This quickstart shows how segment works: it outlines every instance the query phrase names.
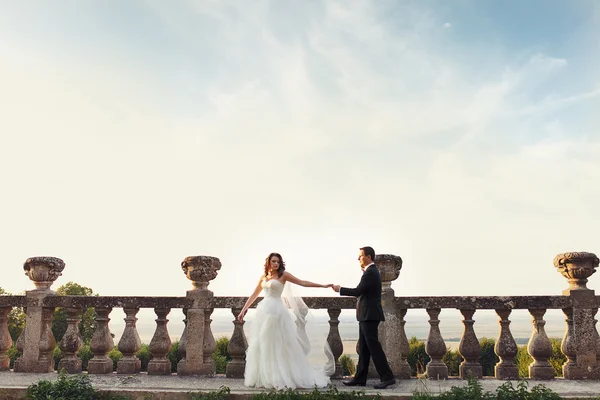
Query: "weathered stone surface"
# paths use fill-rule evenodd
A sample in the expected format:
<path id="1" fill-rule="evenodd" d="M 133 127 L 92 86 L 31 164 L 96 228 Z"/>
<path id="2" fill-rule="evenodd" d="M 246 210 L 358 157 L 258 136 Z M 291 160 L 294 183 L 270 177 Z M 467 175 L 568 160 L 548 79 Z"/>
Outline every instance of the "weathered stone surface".
<path id="1" fill-rule="evenodd" d="M 42 256 L 43 257 L 32 257 L 26 260 L 23 267 L 25 273 L 34 283 L 36 290 L 50 290 L 50 287 L 57 278 L 62 275 L 65 265 L 64 261 L 58 258 Z"/>
<path id="2" fill-rule="evenodd" d="M 545 309 L 529 309 L 530 312 L 533 317 L 532 323 L 533 327 L 532 334 L 529 341 L 527 349 L 533 360 L 529 367 L 529 375 L 531 379 L 542 380 L 547 380 L 554 379 L 554 369 L 548 360 L 552 355 L 552 348 L 551 343 L 544 329 L 545 321 L 542 319 L 546 311 Z"/>
<path id="3" fill-rule="evenodd" d="M 479 358 L 481 349 L 473 327 L 475 321 L 473 318 L 475 311 L 474 309 L 461 309 L 460 311 L 464 317 L 463 323 L 464 325 L 464 330 L 463 335 L 459 344 L 459 352 L 464 359 L 459 367 L 459 374 L 462 379 L 475 378 L 481 378 L 483 374 L 481 365 L 479 362 Z"/>
<path id="4" fill-rule="evenodd" d="M 572 303 L 572 298 L 565 296 L 446 296 L 432 297 L 420 296 L 418 297 L 396 297 L 394 301 L 398 303 L 399 308 L 415 309 L 438 308 L 471 309 L 475 309 L 479 310 L 484 309 L 531 309 L 536 308 L 555 309 L 559 309 L 571 307 Z"/>
<path id="5" fill-rule="evenodd" d="M 148 375 L 171 375 L 171 363 L 166 356 L 171 349 L 172 343 L 168 332 L 167 325 L 168 321 L 167 316 L 170 312 L 170 308 L 155 308 L 155 312 L 157 316 L 156 322 L 157 326 L 154 334 L 149 346 L 152 356 L 152 358 L 148 365 Z"/>
<path id="6" fill-rule="evenodd" d="M 498 356 L 500 360 L 495 367 L 495 375 L 496 379 L 507 380 L 515 380 L 519 379 L 519 371 L 514 359 L 517 355 L 518 349 L 516 342 L 509 328 L 510 322 L 508 318 L 512 310 L 510 309 L 497 309 L 496 312 L 500 318 L 499 320 L 500 330 L 499 336 L 495 344 L 495 352 Z"/>
<path id="7" fill-rule="evenodd" d="M 570 287 L 562 293 L 568 295 L 570 291 L 577 290 L 589 290 L 586 285 L 590 276 L 595 273 L 599 263 L 599 259 L 595 254 L 586 252 L 570 252 L 559 254 L 553 260 L 554 265 L 563 276 L 568 279 Z"/>
<path id="8" fill-rule="evenodd" d="M 110 307 L 96 307 L 96 321 L 97 327 L 90 344 L 90 348 L 94 356 L 88 363 L 88 374 L 109 374 L 113 372 L 113 361 L 107 355 L 114 347 L 114 342 L 108 324 L 110 320 L 109 315 L 112 310 Z"/>
<path id="9" fill-rule="evenodd" d="M 426 310 L 430 317 L 429 321 L 430 327 L 429 333 L 426 344 L 425 350 L 431 359 L 426 368 L 427 378 L 435 380 L 446 379 L 448 376 L 448 367 L 443 363 L 442 358 L 446 354 L 447 349 L 439 328 L 440 321 L 438 317 L 441 311 L 439 308 L 428 308 Z"/>
<path id="10" fill-rule="evenodd" d="M 191 280 L 195 290 L 203 290 L 207 289 L 209 282 L 216 278 L 218 271 L 221 267 L 221 262 L 217 257 L 207 256 L 190 256 L 185 258 L 181 264 L 182 269 L 187 278 Z"/>
<path id="11" fill-rule="evenodd" d="M 343 352 L 343 343 L 340 336 L 339 329 L 339 316 L 341 312 L 341 309 L 328 309 L 328 313 L 330 318 L 328 322 L 330 327 L 329 332 L 327 338 L 327 342 L 331 350 L 334 360 L 334 364 L 335 370 L 331 377 L 333 379 L 337 379 L 343 377 L 343 369 L 339 359 Z"/>
<path id="12" fill-rule="evenodd" d="M 136 316 L 140 309 L 136 307 L 124 308 L 126 316 L 124 319 L 126 324 L 118 344 L 118 349 L 123 355 L 122 359 L 117 362 L 117 374 L 135 374 L 141 371 L 141 361 L 137 358 L 136 354 L 141 347 L 141 342 L 136 325 L 137 320 Z"/>
<path id="13" fill-rule="evenodd" d="M 226 366 L 226 377 L 231 378 L 243 378 L 246 364 L 245 359 L 245 353 L 248 346 L 247 340 L 243 328 L 245 321 L 241 322 L 237 320 L 242 308 L 232 308 L 234 330 L 227 348 L 228 353 L 231 355 L 232 359 Z"/>
<path id="14" fill-rule="evenodd" d="M 6 354 L 7 350 L 11 348 L 13 342 L 11 338 L 10 333 L 8 329 L 8 315 L 11 310 L 11 307 L 0 307 L 0 371 L 8 370 L 10 365 L 10 358 Z"/>
<path id="15" fill-rule="evenodd" d="M 82 340 L 79 333 L 79 328 L 78 326 L 82 309 L 78 308 L 67 308 L 67 328 L 59 345 L 59 347 L 63 353 L 64 357 L 60 360 L 58 368 L 59 371 L 64 370 L 70 374 L 78 374 L 82 372 L 82 360 L 76 355 L 82 346 Z"/>

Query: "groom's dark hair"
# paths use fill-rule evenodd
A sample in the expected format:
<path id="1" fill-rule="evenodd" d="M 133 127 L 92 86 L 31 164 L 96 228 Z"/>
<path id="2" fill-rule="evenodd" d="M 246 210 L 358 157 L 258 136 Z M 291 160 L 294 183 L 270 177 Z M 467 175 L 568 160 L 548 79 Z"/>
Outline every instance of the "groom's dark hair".
<path id="1" fill-rule="evenodd" d="M 361 247 L 360 250 L 362 250 L 366 256 L 370 256 L 372 261 L 376 260 L 375 259 L 375 252 L 373 248 L 369 246 L 364 246 L 366 247 Z"/>

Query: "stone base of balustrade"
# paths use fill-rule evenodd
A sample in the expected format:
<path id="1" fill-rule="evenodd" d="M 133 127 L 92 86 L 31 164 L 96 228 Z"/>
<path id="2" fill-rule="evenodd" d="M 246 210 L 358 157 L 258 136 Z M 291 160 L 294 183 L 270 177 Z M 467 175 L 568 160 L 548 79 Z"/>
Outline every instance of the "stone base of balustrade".
<path id="1" fill-rule="evenodd" d="M 563 374 L 563 378 L 566 380 L 581 380 L 585 379 L 596 380 L 600 379 L 600 364 L 597 366 L 590 369 L 584 369 L 574 363 L 565 363 L 562 368 Z"/>
<path id="2" fill-rule="evenodd" d="M 200 375 L 205 376 L 214 376 L 216 372 L 216 366 L 213 360 L 211 358 L 210 362 L 205 363 L 201 365 L 200 371 Z"/>
<path id="3" fill-rule="evenodd" d="M 24 359 L 20 358 L 15 361 L 14 367 L 14 371 L 17 372 L 45 373 L 52 372 L 54 371 L 54 360 L 40 360 L 31 364 L 26 362 Z"/>
<path id="4" fill-rule="evenodd" d="M 343 378 L 343 366 L 339 362 L 335 364 L 335 369 L 334 373 L 330 376 L 330 379 L 339 379 Z"/>
<path id="5" fill-rule="evenodd" d="M 244 378 L 245 366 L 245 362 L 243 361 L 237 361 L 237 362 L 232 360 L 232 361 L 227 364 L 226 369 L 226 377 L 229 378 Z"/>
<path id="6" fill-rule="evenodd" d="M 530 379 L 535 380 L 553 380 L 555 377 L 555 372 L 553 367 L 548 363 L 545 365 L 537 365 L 533 364 L 529 366 L 529 373 Z"/>
<path id="7" fill-rule="evenodd" d="M 80 374 L 82 371 L 82 360 L 76 357 L 76 358 L 67 359 L 65 358 L 61 359 L 58 366 L 58 371 L 62 371 L 63 370 L 69 374 Z"/>
<path id="8" fill-rule="evenodd" d="M 396 378 L 401 379 L 410 379 L 412 376 L 412 370 L 408 362 L 404 361 L 404 363 L 400 364 L 396 373 Z"/>
<path id="9" fill-rule="evenodd" d="M 461 379 L 478 378 L 482 378 L 483 375 L 482 366 L 476 363 L 463 362 L 459 367 L 459 375 Z"/>
<path id="10" fill-rule="evenodd" d="M 141 368 L 141 360 L 134 356 L 124 358 L 118 361 L 117 366 L 117 374 L 136 374 L 140 372 Z"/>
<path id="11" fill-rule="evenodd" d="M 501 380 L 519 380 L 519 374 L 518 367 L 514 364 L 501 364 L 503 363 L 495 365 L 495 378 Z"/>
<path id="12" fill-rule="evenodd" d="M 164 359 L 166 360 L 151 360 L 148 364 L 148 375 L 171 375 L 171 361 Z"/>
<path id="13" fill-rule="evenodd" d="M 428 379 L 435 380 L 440 380 L 448 378 L 448 367 L 443 363 L 434 363 L 430 362 L 426 368 L 426 374 Z"/>
<path id="14" fill-rule="evenodd" d="M 109 374 L 113 372 L 113 360 L 108 357 L 101 359 L 91 359 L 88 363 L 88 374 Z"/>

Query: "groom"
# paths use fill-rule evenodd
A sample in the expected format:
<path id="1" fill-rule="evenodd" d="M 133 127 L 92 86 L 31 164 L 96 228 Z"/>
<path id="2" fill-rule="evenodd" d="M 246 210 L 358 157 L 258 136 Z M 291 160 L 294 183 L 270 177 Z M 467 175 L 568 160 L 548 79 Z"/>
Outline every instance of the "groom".
<path id="1" fill-rule="evenodd" d="M 377 371 L 380 376 L 381 381 L 373 386 L 377 389 L 384 389 L 391 385 L 395 384 L 395 379 L 389 365 L 378 338 L 378 326 L 380 322 L 385 320 L 381 303 L 382 284 L 379 271 L 374 263 L 375 253 L 373 247 L 364 247 L 360 249 L 358 260 L 364 273 L 357 288 L 347 288 L 334 285 L 333 290 L 344 296 L 352 296 L 357 297 L 357 319 L 359 323 L 359 357 L 357 369 L 353 379 L 342 382 L 347 386 L 365 386 L 371 356 Z"/>

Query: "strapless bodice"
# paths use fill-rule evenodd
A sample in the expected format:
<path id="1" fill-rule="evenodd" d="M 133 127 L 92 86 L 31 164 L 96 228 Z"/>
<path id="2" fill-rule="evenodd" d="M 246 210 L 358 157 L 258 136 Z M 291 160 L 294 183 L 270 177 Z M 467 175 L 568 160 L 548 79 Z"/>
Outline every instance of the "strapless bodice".
<path id="1" fill-rule="evenodd" d="M 262 287 L 265 294 L 265 297 L 281 297 L 284 288 L 284 284 L 279 281 L 275 279 L 270 280 L 262 282 Z"/>

